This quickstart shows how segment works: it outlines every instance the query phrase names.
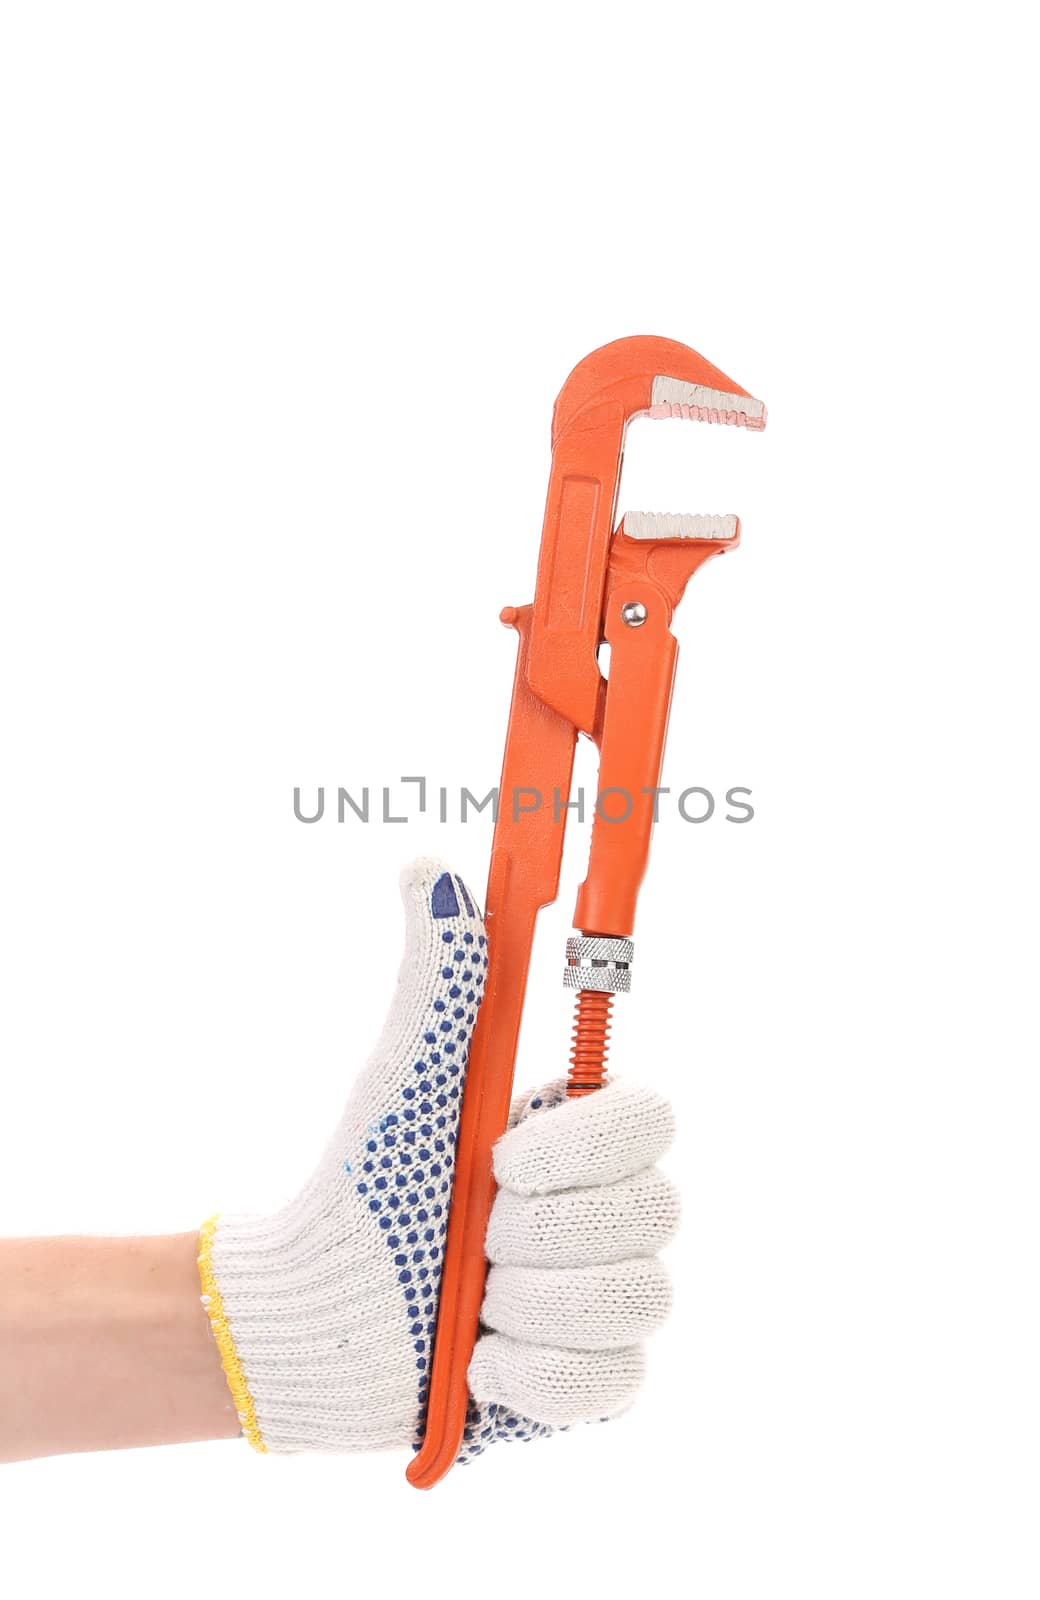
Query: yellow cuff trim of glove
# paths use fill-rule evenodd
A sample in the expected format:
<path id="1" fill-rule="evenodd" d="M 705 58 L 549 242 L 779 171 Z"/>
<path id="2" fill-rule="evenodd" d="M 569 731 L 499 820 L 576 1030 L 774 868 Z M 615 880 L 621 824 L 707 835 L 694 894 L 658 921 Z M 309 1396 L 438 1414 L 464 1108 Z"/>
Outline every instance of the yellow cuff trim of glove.
<path id="1" fill-rule="evenodd" d="M 260 1453 L 268 1453 L 261 1435 L 254 1405 L 236 1348 L 212 1266 L 212 1249 L 218 1218 L 214 1216 L 206 1221 L 200 1230 L 198 1263 L 202 1290 L 202 1302 L 207 1311 L 221 1359 L 224 1374 L 245 1436 L 252 1447 Z"/>

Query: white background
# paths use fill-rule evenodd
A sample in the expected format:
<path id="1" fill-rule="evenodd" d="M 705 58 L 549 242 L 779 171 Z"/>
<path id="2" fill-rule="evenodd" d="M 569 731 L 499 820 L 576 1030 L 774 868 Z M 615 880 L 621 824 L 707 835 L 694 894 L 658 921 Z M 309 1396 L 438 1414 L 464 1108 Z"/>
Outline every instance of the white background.
<path id="1" fill-rule="evenodd" d="M 642 422 L 632 430 L 623 502 L 650 510 L 739 511 L 744 546 L 696 577 L 676 621 L 682 649 L 667 778 L 755 791 L 752 824 L 661 822 L 640 912 L 638 982 L 618 1025 L 615 1065 L 672 1095 L 682 1126 L 669 1167 L 685 1193 L 685 1228 L 670 1254 L 678 1298 L 637 1411 L 612 1427 L 493 1453 L 425 1498 L 404 1487 L 402 1459 L 261 1460 L 236 1443 L 47 1461 L 3 1471 L 1 1580 L 10 1594 L 626 1595 L 687 1593 L 712 1599 L 1037 1595 L 1038 1385 L 1035 979 L 1036 340 L 1030 54 L 1011 5 L 617 5 L 40 4 L 0 11 L 0 508 L 2 1232 L 184 1230 L 215 1209 L 275 1205 L 308 1173 L 378 1027 L 399 959 L 398 867 L 429 850 L 482 882 L 488 826 L 298 824 L 291 795 L 427 772 L 434 783 L 486 785 L 496 779 L 514 655 L 497 610 L 532 597 L 553 397 L 573 363 L 609 338 L 652 331 L 692 344 L 770 406 L 765 436 Z M 560 905 L 542 920 L 520 1071 L 528 1083 L 561 1070 L 570 1018 L 557 976 L 585 842 L 573 838 Z"/>

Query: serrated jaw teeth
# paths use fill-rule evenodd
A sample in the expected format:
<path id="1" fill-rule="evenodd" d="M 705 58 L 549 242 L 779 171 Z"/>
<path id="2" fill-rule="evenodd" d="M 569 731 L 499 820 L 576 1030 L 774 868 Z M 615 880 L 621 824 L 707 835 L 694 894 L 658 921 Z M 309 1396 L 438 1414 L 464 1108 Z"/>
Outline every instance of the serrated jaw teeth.
<path id="1" fill-rule="evenodd" d="M 674 540 L 678 539 L 723 541 L 736 539 L 739 532 L 739 518 L 735 515 L 686 514 L 655 513 L 630 511 L 623 516 L 623 532 L 630 538 L 642 540 Z"/>
<path id="2" fill-rule="evenodd" d="M 650 413 L 653 418 L 676 417 L 743 427 L 760 432 L 766 426 L 766 409 L 762 402 L 748 396 L 686 382 L 666 376 L 658 376 L 653 379 Z"/>

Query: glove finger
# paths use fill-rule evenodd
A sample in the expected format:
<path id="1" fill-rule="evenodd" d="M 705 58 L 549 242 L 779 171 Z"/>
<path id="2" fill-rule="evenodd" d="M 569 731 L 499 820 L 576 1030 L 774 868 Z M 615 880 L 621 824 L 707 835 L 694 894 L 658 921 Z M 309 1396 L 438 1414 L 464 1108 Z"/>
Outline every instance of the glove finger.
<path id="1" fill-rule="evenodd" d="M 671 1182 L 656 1167 L 602 1187 L 570 1190 L 557 1194 L 526 1196 L 501 1188 L 497 1194 L 487 1230 L 485 1248 L 488 1259 L 492 1264 L 549 1268 L 568 1266 L 609 1264 L 641 1256 L 654 1256 L 671 1238 L 679 1221 L 679 1194 Z"/>
<path id="2" fill-rule="evenodd" d="M 514 1096 L 511 1103 L 507 1126 L 510 1130 L 527 1117 L 553 1109 L 566 1100 L 567 1078 L 560 1078 L 537 1090 L 526 1090 Z"/>
<path id="3" fill-rule="evenodd" d="M 384 1167 L 392 1165 L 390 1146 L 401 1139 L 392 1128 L 389 1138 L 380 1126 L 375 1134 L 369 1130 L 392 1110 L 396 1125 L 427 1129 L 420 1137 L 453 1144 L 470 1041 L 483 994 L 487 961 L 485 929 L 478 906 L 462 880 L 437 859 L 421 858 L 404 870 L 399 883 L 406 921 L 405 947 L 393 1000 L 376 1047 L 356 1083 L 351 1103 L 351 1142 L 386 1144 Z M 439 1161 L 446 1173 L 451 1163 Z"/>
<path id="4" fill-rule="evenodd" d="M 671 1143 L 675 1123 L 669 1103 L 653 1092 L 624 1082 L 611 1082 L 593 1094 L 565 1101 L 547 1113 L 527 1117 L 500 1138 L 494 1149 L 494 1173 L 501 1187 L 526 1196 L 609 1184 L 654 1165 Z"/>
<path id="5" fill-rule="evenodd" d="M 531 1345 L 555 1345 L 584 1350 L 619 1349 L 642 1339 L 664 1321 L 671 1306 L 671 1288 L 666 1269 L 654 1258 L 640 1258 L 608 1265 L 561 1268 L 494 1266 L 489 1271 L 481 1317 L 485 1327 Z"/>
<path id="6" fill-rule="evenodd" d="M 407 988 L 418 987 L 425 993 L 435 976 L 469 989 L 483 966 L 476 958 L 486 952 L 483 921 L 478 904 L 461 878 L 437 858 L 419 858 L 402 871 L 399 882 L 406 921 L 405 951 L 398 982 Z"/>
<path id="7" fill-rule="evenodd" d="M 471 1393 L 479 1403 L 499 1403 L 536 1422 L 560 1427 L 612 1417 L 629 1408 L 644 1378 L 645 1358 L 641 1346 L 609 1351 L 588 1351 L 527 1345 L 493 1332 L 478 1340 L 467 1376 Z"/>

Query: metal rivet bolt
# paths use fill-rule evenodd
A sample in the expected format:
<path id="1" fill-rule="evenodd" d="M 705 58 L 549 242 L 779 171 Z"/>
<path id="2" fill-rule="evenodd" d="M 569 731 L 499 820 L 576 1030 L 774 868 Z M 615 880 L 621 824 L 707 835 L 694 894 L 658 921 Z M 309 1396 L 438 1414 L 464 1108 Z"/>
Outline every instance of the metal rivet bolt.
<path id="1" fill-rule="evenodd" d="M 621 609 L 622 620 L 625 625 L 631 627 L 640 627 L 646 620 L 648 615 L 646 606 L 641 602 L 636 601 L 624 604 Z"/>

